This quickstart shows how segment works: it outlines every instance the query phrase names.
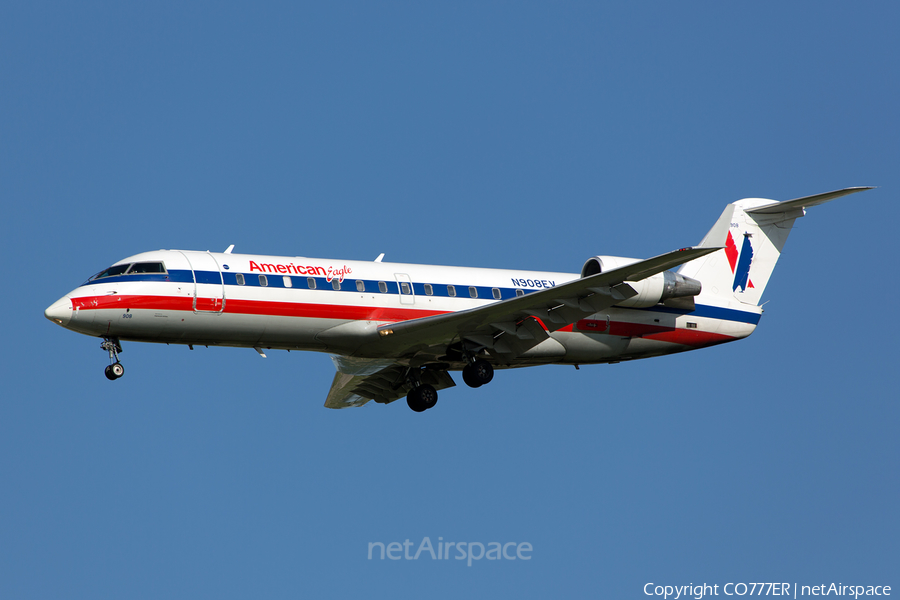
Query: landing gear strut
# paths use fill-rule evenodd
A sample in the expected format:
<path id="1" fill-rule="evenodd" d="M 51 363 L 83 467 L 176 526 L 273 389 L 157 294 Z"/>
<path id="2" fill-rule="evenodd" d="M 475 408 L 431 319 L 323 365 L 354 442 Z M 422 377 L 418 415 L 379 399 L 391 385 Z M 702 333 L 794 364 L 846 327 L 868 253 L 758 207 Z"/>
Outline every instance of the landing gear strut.
<path id="1" fill-rule="evenodd" d="M 437 392 L 434 387 L 428 384 L 419 384 L 410 391 L 407 396 L 407 402 L 409 407 L 416 412 L 422 412 L 436 405 L 438 397 Z"/>
<path id="2" fill-rule="evenodd" d="M 465 366 L 462 372 L 463 381 L 472 388 L 476 388 L 488 383 L 492 380 L 494 371 L 492 365 L 487 361 L 483 359 L 477 359 Z"/>
<path id="3" fill-rule="evenodd" d="M 105 376 L 110 380 L 115 380 L 124 375 L 124 366 L 119 362 L 118 353 L 122 352 L 122 348 L 117 338 L 108 338 L 104 337 L 101 345 L 101 349 L 108 350 L 111 364 L 105 368 Z"/>

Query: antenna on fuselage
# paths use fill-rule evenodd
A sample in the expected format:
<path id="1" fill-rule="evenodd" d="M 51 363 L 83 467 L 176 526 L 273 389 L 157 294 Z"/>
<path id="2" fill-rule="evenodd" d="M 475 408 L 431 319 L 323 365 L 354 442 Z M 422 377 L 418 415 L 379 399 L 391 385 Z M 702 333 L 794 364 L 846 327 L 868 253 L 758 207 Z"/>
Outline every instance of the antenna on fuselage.
<path id="1" fill-rule="evenodd" d="M 378 257 L 373 261 L 376 262 L 381 262 L 385 255 L 385 253 L 382 253 L 378 255 Z"/>
<path id="2" fill-rule="evenodd" d="M 226 254 L 231 254 L 235 246 L 233 243 L 232 245 L 228 246 L 228 248 L 223 252 Z"/>

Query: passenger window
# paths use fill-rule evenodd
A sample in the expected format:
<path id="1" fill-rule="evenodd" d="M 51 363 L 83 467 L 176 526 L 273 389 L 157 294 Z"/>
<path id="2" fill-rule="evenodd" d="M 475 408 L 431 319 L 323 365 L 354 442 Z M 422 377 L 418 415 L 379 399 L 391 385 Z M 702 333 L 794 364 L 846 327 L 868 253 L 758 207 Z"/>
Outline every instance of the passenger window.
<path id="1" fill-rule="evenodd" d="M 258 276 L 259 280 L 259 284 L 264 287 L 268 285 L 267 279 L 266 275 L 261 274 Z"/>
<path id="2" fill-rule="evenodd" d="M 358 280 L 357 279 L 356 284 L 357 291 L 362 292 L 366 291 L 365 290 L 365 282 L 362 280 Z"/>
<path id="3" fill-rule="evenodd" d="M 237 284 L 242 286 L 245 285 L 244 275 L 240 273 L 236 273 L 236 280 Z"/>
<path id="4" fill-rule="evenodd" d="M 453 285 L 449 285 L 447 286 L 448 296 L 452 297 L 456 297 L 456 293 L 455 286 Z"/>
<path id="5" fill-rule="evenodd" d="M 309 289 L 316 289 L 316 282 L 315 278 L 307 278 L 307 282 Z"/>
<path id="6" fill-rule="evenodd" d="M 283 276 L 284 287 L 289 288 L 293 287 L 292 286 L 292 282 L 291 277 L 287 276 Z"/>
<path id="7" fill-rule="evenodd" d="M 162 262 L 150 262 L 146 263 L 135 263 L 128 272 L 128 274 L 150 273 L 166 273 L 165 269 Z"/>
<path id="8" fill-rule="evenodd" d="M 378 284 L 379 291 L 382 293 L 387 293 L 388 289 L 386 282 L 382 281 L 379 281 Z"/>
<path id="9" fill-rule="evenodd" d="M 341 284 L 339 280 L 337 279 L 333 279 L 332 282 L 332 286 L 334 290 L 339 291 L 341 288 Z"/>
<path id="10" fill-rule="evenodd" d="M 492 294 L 494 299 L 501 299 L 501 293 L 499 289 L 497 288 L 492 288 Z"/>
<path id="11" fill-rule="evenodd" d="M 408 282 L 402 282 L 400 283 L 401 289 L 401 293 L 407 295 L 411 294 L 411 290 L 410 285 Z"/>
<path id="12" fill-rule="evenodd" d="M 433 286 L 430 284 L 424 284 L 424 290 L 426 295 L 431 296 L 433 295 Z"/>
<path id="13" fill-rule="evenodd" d="M 467 289 L 469 289 L 469 293 L 471 298 L 477 298 L 478 296 L 478 292 L 476 287 L 471 287 L 471 286 Z"/>
<path id="14" fill-rule="evenodd" d="M 516 295 L 517 297 L 521 297 L 525 295 L 524 291 L 521 289 L 516 289 Z"/>

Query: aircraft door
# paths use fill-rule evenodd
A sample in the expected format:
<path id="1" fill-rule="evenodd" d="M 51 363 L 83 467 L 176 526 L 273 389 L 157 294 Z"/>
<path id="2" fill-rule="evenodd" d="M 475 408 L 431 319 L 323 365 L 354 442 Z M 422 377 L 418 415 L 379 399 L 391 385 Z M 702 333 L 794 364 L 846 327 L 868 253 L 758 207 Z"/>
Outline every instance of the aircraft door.
<path id="1" fill-rule="evenodd" d="M 191 266 L 194 280 L 194 293 L 193 306 L 194 312 L 217 313 L 222 313 L 225 305 L 224 282 L 219 264 L 211 253 L 191 252 L 186 253 L 182 252 Z"/>
<path id="2" fill-rule="evenodd" d="M 395 278 L 398 284 L 400 302 L 401 304 L 412 305 L 415 303 L 415 299 L 413 287 L 411 280 L 408 274 L 395 273 Z"/>

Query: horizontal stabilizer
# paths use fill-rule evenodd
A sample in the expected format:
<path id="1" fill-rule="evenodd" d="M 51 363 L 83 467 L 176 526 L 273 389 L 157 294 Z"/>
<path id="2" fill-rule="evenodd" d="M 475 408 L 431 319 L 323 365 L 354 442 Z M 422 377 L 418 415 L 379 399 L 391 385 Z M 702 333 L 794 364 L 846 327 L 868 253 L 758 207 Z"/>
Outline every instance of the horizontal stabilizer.
<path id="1" fill-rule="evenodd" d="M 803 209 L 824 203 L 843 196 L 875 188 L 863 186 L 864 187 L 853 187 L 781 202 L 777 202 L 756 208 L 750 208 L 744 210 L 749 214 L 774 214 L 785 213 L 795 209 Z"/>

